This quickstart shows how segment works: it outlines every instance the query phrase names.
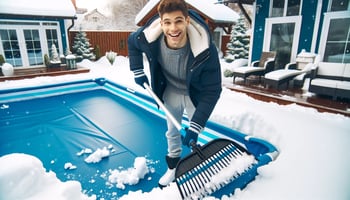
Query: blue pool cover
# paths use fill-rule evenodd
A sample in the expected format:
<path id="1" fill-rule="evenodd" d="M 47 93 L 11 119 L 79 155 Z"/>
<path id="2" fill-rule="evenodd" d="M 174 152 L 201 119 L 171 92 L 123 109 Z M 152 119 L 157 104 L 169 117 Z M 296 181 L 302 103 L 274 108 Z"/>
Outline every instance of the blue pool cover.
<path id="1" fill-rule="evenodd" d="M 164 116 L 150 97 L 133 91 L 103 79 L 97 79 L 20 89 L 0 90 L 0 156 L 12 153 L 24 153 L 34 155 L 42 161 L 46 169 L 54 171 L 60 180 L 78 180 L 88 195 L 96 194 L 98 198 L 115 199 L 131 191 L 142 190 L 146 193 L 156 186 L 161 173 L 165 171 L 166 166 L 163 161 L 167 148 L 164 133 L 166 129 L 166 124 Z M 149 174 L 136 185 L 127 187 L 123 190 L 107 185 L 109 170 L 122 168 L 126 169 L 133 166 L 134 159 L 139 156 L 146 157 L 149 161 L 149 167 L 154 168 L 154 172 Z M 86 155 L 78 156 L 77 153 L 86 148 L 94 150 L 112 145 L 111 154 L 98 163 L 88 163 L 84 161 Z M 238 135 L 236 139 L 243 141 L 243 135 L 213 124 L 209 122 L 208 127 L 213 126 L 222 133 L 228 135 Z M 205 137 L 200 139 L 201 144 L 205 142 L 218 136 L 214 132 L 207 131 Z M 64 169 L 64 163 L 71 162 L 78 169 L 70 170 Z M 185 147 L 184 155 L 190 152 Z M 263 149 L 263 151 L 270 151 L 270 149 Z"/>

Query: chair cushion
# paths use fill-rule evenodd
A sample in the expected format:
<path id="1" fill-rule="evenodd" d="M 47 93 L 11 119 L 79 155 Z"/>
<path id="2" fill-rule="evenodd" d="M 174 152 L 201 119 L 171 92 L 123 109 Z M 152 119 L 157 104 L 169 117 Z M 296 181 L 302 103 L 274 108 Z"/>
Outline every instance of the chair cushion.
<path id="1" fill-rule="evenodd" d="M 277 80 L 281 80 L 285 78 L 292 77 L 290 76 L 295 76 L 304 72 L 301 71 L 299 70 L 288 69 L 290 70 L 280 69 L 282 70 L 277 70 L 270 72 L 264 75 L 265 79 Z"/>
<path id="2" fill-rule="evenodd" d="M 344 72 L 343 73 L 343 77 L 349 79 L 350 77 L 350 63 L 346 64 L 345 65 Z"/>
<path id="3" fill-rule="evenodd" d="M 350 90 L 350 82 L 348 81 L 339 81 L 337 84 L 337 88 L 339 89 Z"/>
<path id="4" fill-rule="evenodd" d="M 263 67 L 265 66 L 265 62 L 272 59 L 275 59 L 276 55 L 276 53 L 274 52 L 262 52 L 259 62 L 259 67 Z"/>
<path id="5" fill-rule="evenodd" d="M 317 79 L 312 79 L 310 84 L 312 85 L 331 88 L 336 88 L 338 83 L 341 81 L 337 80 L 327 79 L 319 78 L 315 78 Z"/>
<path id="6" fill-rule="evenodd" d="M 236 68 L 232 71 L 244 74 L 247 73 L 255 72 L 259 71 L 263 71 L 266 69 L 259 67 L 240 67 Z"/>
<path id="7" fill-rule="evenodd" d="M 318 68 L 317 74 L 323 76 L 330 76 L 339 77 L 343 76 L 345 64 L 341 63 L 334 63 L 324 62 L 320 62 Z"/>

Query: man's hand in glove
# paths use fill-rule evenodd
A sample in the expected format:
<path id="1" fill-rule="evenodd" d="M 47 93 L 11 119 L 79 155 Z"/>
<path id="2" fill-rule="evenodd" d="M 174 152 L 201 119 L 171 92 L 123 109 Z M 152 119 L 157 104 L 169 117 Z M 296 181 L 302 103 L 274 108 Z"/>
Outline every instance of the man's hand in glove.
<path id="1" fill-rule="evenodd" d="M 190 127 L 186 129 L 186 134 L 184 138 L 183 139 L 183 144 L 189 147 L 191 146 L 191 142 L 192 143 L 196 144 L 198 139 L 198 135 L 199 135 L 202 129 L 202 127 L 198 124 L 194 122 L 190 122 Z"/>
<path id="2" fill-rule="evenodd" d="M 137 70 L 133 71 L 134 75 L 135 82 L 142 87 L 145 88 L 143 84 L 145 83 L 149 84 L 148 78 L 147 77 L 142 69 Z"/>

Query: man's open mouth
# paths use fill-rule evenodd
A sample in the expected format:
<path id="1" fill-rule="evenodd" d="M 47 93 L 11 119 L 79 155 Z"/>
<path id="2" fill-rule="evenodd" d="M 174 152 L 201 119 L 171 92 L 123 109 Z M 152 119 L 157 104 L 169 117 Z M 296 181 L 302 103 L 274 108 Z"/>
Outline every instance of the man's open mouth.
<path id="1" fill-rule="evenodd" d="M 167 34 L 171 37 L 179 37 L 181 33 L 182 32 L 178 32 L 178 33 L 173 34 L 175 33 L 169 34 Z"/>

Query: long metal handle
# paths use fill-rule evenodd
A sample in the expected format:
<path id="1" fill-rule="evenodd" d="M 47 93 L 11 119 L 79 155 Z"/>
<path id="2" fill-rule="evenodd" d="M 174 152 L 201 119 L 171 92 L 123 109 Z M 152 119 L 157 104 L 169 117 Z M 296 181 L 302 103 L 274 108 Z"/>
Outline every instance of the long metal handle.
<path id="1" fill-rule="evenodd" d="M 165 112 L 166 115 L 171 121 L 177 129 L 177 130 L 181 132 L 182 128 L 182 127 L 172 114 L 165 106 L 155 93 L 153 91 L 147 83 L 144 83 L 143 85 L 153 98 L 157 103 L 161 109 Z"/>

